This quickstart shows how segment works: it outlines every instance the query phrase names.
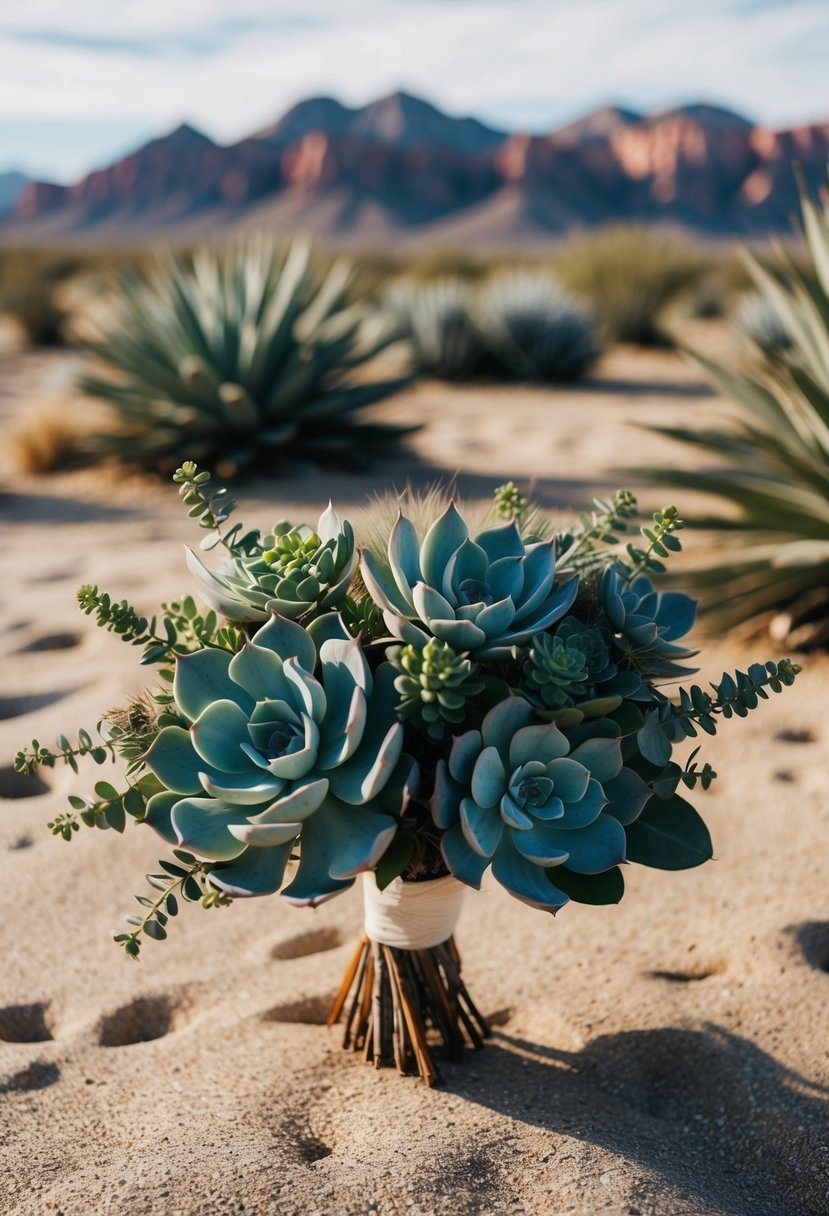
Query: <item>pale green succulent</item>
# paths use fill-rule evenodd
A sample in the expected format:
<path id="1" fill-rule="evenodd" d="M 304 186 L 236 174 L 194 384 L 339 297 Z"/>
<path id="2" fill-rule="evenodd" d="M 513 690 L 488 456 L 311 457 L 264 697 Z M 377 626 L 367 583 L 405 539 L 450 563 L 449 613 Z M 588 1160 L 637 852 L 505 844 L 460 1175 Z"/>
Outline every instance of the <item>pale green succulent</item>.
<path id="1" fill-rule="evenodd" d="M 175 708 L 186 725 L 163 728 L 144 757 L 146 765 L 166 789 L 149 800 L 146 819 L 164 838 L 214 865 L 209 880 L 220 891 L 232 897 L 263 895 L 279 891 L 293 847 L 299 845 L 299 868 L 282 895 L 292 903 L 315 905 L 351 885 L 356 874 L 374 868 L 396 833 L 396 821 L 378 801 L 401 756 L 404 729 L 395 719 L 394 669 L 383 663 L 372 677 L 357 639 L 349 639 L 339 619 L 332 615 L 315 621 L 319 652 L 309 631 L 276 614 L 238 654 L 210 648 L 177 658 L 173 689 Z"/>
<path id="2" fill-rule="evenodd" d="M 566 737 L 554 723 L 536 724 L 532 707 L 521 697 L 509 697 L 487 713 L 480 730 L 471 730 L 454 740 L 448 760 L 439 760 L 431 811 L 437 826 L 445 830 L 440 847 L 450 873 L 476 889 L 490 864 L 495 878 L 513 895 L 528 903 L 554 912 L 569 900 L 566 891 L 556 886 L 556 873 L 561 867 L 563 887 L 569 885 L 566 875 L 593 876 L 612 869 L 626 859 L 625 825 L 635 821 L 652 793 L 643 780 L 623 765 L 619 738 L 588 738 L 572 749 Z"/>
<path id="3" fill-rule="evenodd" d="M 400 513 L 390 535 L 386 561 L 363 549 L 361 572 L 369 594 L 384 611 L 384 618 L 391 633 L 403 642 L 422 648 L 431 635 L 478 660 L 509 659 L 515 646 L 527 644 L 534 635 L 545 630 L 566 613 L 575 599 L 579 580 L 574 575 L 556 581 L 554 540 L 525 544 L 516 521 L 489 529 L 471 539 L 467 524 L 452 501 L 440 518 L 431 525 L 421 545 L 413 524 Z"/>
<path id="4" fill-rule="evenodd" d="M 393 681 L 400 698 L 397 711 L 402 720 L 425 732 L 430 738 L 439 741 L 465 720 L 469 708 L 468 701 L 484 689 L 484 681 L 480 678 L 477 665 L 467 657 L 459 654 L 448 644 L 431 637 L 421 649 L 411 645 L 389 648 L 386 656 L 399 673 Z"/>
<path id="5" fill-rule="evenodd" d="M 192 550 L 187 551 L 188 567 L 201 583 L 201 597 L 214 609 L 232 621 L 266 621 L 275 612 L 292 620 L 305 620 L 341 605 L 347 594 L 357 563 L 353 529 L 348 521 L 342 523 L 330 503 L 314 530 L 305 525 L 280 524 L 250 554 L 234 554 L 225 571 L 210 571 Z"/>

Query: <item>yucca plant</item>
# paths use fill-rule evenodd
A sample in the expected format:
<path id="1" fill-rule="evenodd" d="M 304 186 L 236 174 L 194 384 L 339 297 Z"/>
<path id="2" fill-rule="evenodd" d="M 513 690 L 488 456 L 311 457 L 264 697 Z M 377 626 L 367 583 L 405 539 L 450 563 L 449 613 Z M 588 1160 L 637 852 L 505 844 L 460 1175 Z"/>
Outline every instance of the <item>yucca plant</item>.
<path id="1" fill-rule="evenodd" d="M 380 450 L 386 455 L 409 428 L 361 421 L 359 412 L 397 390 L 406 380 L 365 377 L 368 365 L 392 340 L 391 330 L 379 318 L 348 299 L 352 270 L 348 263 L 339 261 L 323 276 L 314 270 L 308 245 L 296 243 L 283 254 L 264 242 L 225 249 L 199 248 L 191 260 L 169 252 L 159 257 L 147 276 L 129 271 L 120 276 L 116 311 L 85 344 L 107 370 L 84 376 L 80 387 L 113 407 L 118 426 L 96 438 L 96 452 L 161 470 L 177 466 L 184 451 L 231 471 L 257 465 L 287 465 L 296 460 L 361 466 Z"/>
<path id="2" fill-rule="evenodd" d="M 472 379 L 481 372 L 487 354 L 472 317 L 472 289 L 457 276 L 445 276 L 426 283 L 402 280 L 390 290 L 384 303 L 387 311 L 401 336 L 410 341 L 415 367 L 419 372 L 442 379 L 462 381 Z"/>
<path id="3" fill-rule="evenodd" d="M 475 298 L 475 320 L 496 375 L 505 378 L 543 382 L 564 382 L 576 380 L 594 363 L 600 352 L 597 320 L 589 309 L 548 275 L 526 270 L 505 270 L 495 274 Z"/>
<path id="4" fill-rule="evenodd" d="M 714 610 L 725 627 L 760 617 L 769 619 L 774 636 L 800 648 L 829 644 L 829 203 L 818 206 L 801 191 L 803 229 L 810 261 L 805 268 L 779 248 L 780 270 L 745 254 L 747 269 L 790 341 L 788 348 L 760 349 L 738 371 L 699 359 L 719 387 L 741 408 L 732 420 L 704 431 L 660 426 L 653 429 L 719 458 L 718 466 L 697 470 L 645 471 L 647 479 L 716 495 L 736 508 L 731 518 L 712 517 L 701 525 L 732 532 L 731 543 L 701 569 L 691 572 L 707 609 Z"/>

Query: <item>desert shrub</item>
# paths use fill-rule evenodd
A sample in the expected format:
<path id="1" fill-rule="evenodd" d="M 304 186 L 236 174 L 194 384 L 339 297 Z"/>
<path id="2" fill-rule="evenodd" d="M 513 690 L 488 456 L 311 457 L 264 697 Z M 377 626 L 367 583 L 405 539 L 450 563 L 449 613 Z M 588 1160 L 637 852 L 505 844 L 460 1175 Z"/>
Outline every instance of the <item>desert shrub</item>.
<path id="1" fill-rule="evenodd" d="M 574 237 L 566 242 L 553 259 L 555 273 L 562 283 L 593 307 L 602 321 L 605 337 L 610 341 L 645 343 L 665 343 L 666 336 L 660 325 L 661 315 L 668 304 L 700 279 L 705 269 L 705 261 L 692 247 L 656 230 L 638 226 L 618 225 Z"/>
<path id="2" fill-rule="evenodd" d="M 97 451 L 161 471 L 176 466 L 185 451 L 201 460 L 217 462 L 227 471 L 302 461 L 362 466 L 380 451 L 387 455 L 408 428 L 362 421 L 361 411 L 399 388 L 404 380 L 366 376 L 370 362 L 390 345 L 391 330 L 363 308 L 348 303 L 351 265 L 339 260 L 324 275 L 313 268 L 307 246 L 297 243 L 281 254 L 268 244 L 258 243 L 217 250 L 205 247 L 186 257 L 170 254 L 160 256 L 147 276 L 129 270 L 119 277 L 113 316 L 99 322 L 99 332 L 84 343 L 103 368 L 82 378 L 81 388 L 110 405 L 118 426 L 97 438 Z"/>
<path id="3" fill-rule="evenodd" d="M 386 297 L 385 306 L 400 334 L 410 342 L 415 366 L 419 372 L 443 379 L 463 381 L 473 378 L 481 372 L 487 353 L 474 320 L 471 290 L 459 277 L 442 277 L 431 282 L 421 283 L 405 280 L 393 286 Z"/>
<path id="4" fill-rule="evenodd" d="M 0 252 L 0 313 L 14 317 L 22 327 L 29 341 L 38 346 L 57 346 L 64 340 L 63 327 L 66 317 L 57 295 L 60 286 L 76 272 L 81 260 L 75 256 L 43 251 L 10 249 Z"/>
<path id="5" fill-rule="evenodd" d="M 757 289 L 791 343 L 786 349 L 756 347 L 739 371 L 702 360 L 719 387 L 740 407 L 737 418 L 703 431 L 659 427 L 661 432 L 718 458 L 717 465 L 703 469 L 645 473 L 650 479 L 715 495 L 736 509 L 736 518 L 715 515 L 704 524 L 727 532 L 732 541 L 700 569 L 690 572 L 703 596 L 703 606 L 716 612 L 725 627 L 758 618 L 770 619 L 774 635 L 796 647 L 829 645 L 829 203 L 819 207 L 804 193 L 800 201 L 810 262 L 805 270 L 779 248 L 777 265 L 771 266 L 749 255 L 746 263 Z"/>
<path id="6" fill-rule="evenodd" d="M 494 373 L 503 378 L 544 382 L 565 382 L 577 379 L 592 365 L 600 353 L 597 318 L 582 303 L 545 274 L 524 270 L 505 270 L 495 274 L 475 296 L 475 320 Z"/>

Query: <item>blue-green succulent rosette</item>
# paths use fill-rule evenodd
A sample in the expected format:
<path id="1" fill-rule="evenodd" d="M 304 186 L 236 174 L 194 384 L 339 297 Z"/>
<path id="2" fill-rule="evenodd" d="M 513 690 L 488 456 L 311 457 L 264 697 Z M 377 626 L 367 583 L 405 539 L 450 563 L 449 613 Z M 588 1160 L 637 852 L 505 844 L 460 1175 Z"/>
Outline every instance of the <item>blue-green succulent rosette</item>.
<path id="1" fill-rule="evenodd" d="M 514 647 L 524 645 L 566 614 L 576 597 L 579 582 L 574 576 L 556 579 L 554 540 L 524 543 L 517 521 L 493 527 L 471 538 L 467 523 L 451 501 L 442 516 L 430 527 L 421 544 L 413 523 L 400 513 L 390 535 L 385 560 L 364 548 L 360 572 L 370 596 L 383 611 L 385 623 L 395 639 L 421 648 L 433 636 L 458 651 L 469 653 L 477 662 L 510 659 Z"/>
<path id="2" fill-rule="evenodd" d="M 249 552 L 234 554 L 219 571 L 210 570 L 192 550 L 187 549 L 187 565 L 200 584 L 200 595 L 209 606 L 229 620 L 241 622 L 266 622 L 274 612 L 293 620 L 305 620 L 338 607 L 344 600 L 356 569 L 357 557 L 353 528 L 348 521 L 342 522 L 330 502 L 328 507 L 320 516 L 315 530 L 304 524 L 294 527 L 286 523 L 279 524 Z"/>
<path id="3" fill-rule="evenodd" d="M 165 788 L 149 800 L 145 820 L 165 839 L 208 863 L 210 883 L 229 897 L 262 896 L 280 890 L 291 854 L 298 845 L 299 867 L 282 896 L 296 905 L 316 905 L 349 887 L 359 873 L 374 869 L 398 830 L 389 783 L 396 768 L 402 768 L 403 727 L 395 717 L 394 669 L 384 663 L 372 674 L 357 639 L 350 639 L 338 616 L 320 617 L 313 632 L 275 614 L 238 653 L 209 648 L 177 658 L 173 687 L 175 710 L 185 724 L 164 726 L 145 755 L 146 766 Z"/>
<path id="4" fill-rule="evenodd" d="M 628 583 L 623 570 L 612 564 L 603 571 L 599 586 L 599 599 L 612 631 L 613 644 L 622 670 L 605 687 L 635 701 L 653 700 L 653 693 L 648 683 L 685 677 L 696 670 L 682 662 L 698 652 L 678 643 L 694 626 L 698 601 L 680 592 L 658 591 L 648 577 L 642 573 Z"/>
<path id="5" fill-rule="evenodd" d="M 442 831 L 441 851 L 449 871 L 464 883 L 479 889 L 484 872 L 491 867 L 494 878 L 519 900 L 554 913 L 568 901 L 570 888 L 582 894 L 585 880 L 612 871 L 627 858 L 625 826 L 634 823 L 653 792 L 641 777 L 623 764 L 620 738 L 588 737 L 573 747 L 556 724 L 536 722 L 532 706 L 521 697 L 512 695 L 487 712 L 480 730 L 474 729 L 454 738 L 448 759 L 438 760 L 432 807 L 433 820 Z"/>

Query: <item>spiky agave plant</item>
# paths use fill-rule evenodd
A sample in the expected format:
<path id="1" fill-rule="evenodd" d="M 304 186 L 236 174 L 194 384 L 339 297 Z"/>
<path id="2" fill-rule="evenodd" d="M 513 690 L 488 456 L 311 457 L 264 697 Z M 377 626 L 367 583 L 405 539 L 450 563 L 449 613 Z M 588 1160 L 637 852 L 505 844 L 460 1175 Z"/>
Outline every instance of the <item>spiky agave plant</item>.
<path id="1" fill-rule="evenodd" d="M 829 644 L 829 204 L 818 205 L 801 189 L 802 222 L 810 264 L 804 269 L 780 246 L 781 269 L 775 270 L 747 252 L 744 259 L 759 292 L 772 308 L 790 343 L 786 348 L 759 349 L 737 370 L 699 359 L 719 387 L 740 407 L 735 417 L 706 430 L 671 427 L 652 428 L 720 459 L 716 466 L 700 469 L 643 470 L 647 480 L 716 495 L 737 509 L 728 519 L 718 515 L 697 521 L 700 526 L 726 531 L 739 536 L 698 569 L 684 572 L 701 593 L 704 608 L 715 613 L 726 627 L 756 618 L 769 618 L 774 636 L 800 648 Z"/>
<path id="2" fill-rule="evenodd" d="M 368 379 L 360 373 L 392 342 L 391 330 L 362 307 L 348 303 L 352 267 L 340 260 L 324 276 L 313 269 L 309 247 L 297 242 L 282 254 L 269 243 L 259 242 L 222 249 L 199 248 L 191 261 L 173 253 L 162 254 L 147 277 L 128 272 L 120 276 L 116 311 L 85 344 L 106 370 L 83 376 L 81 388 L 109 403 L 118 425 L 95 440 L 95 451 L 156 469 L 176 468 L 183 450 L 230 470 L 302 460 L 362 466 L 380 449 L 386 454 L 409 428 L 361 421 L 358 413 L 402 386 L 403 379 Z"/>
<path id="3" fill-rule="evenodd" d="M 545 382 L 564 382 L 576 380 L 594 363 L 600 352 L 597 320 L 586 306 L 547 275 L 522 270 L 507 270 L 495 274 L 476 299 L 475 320 L 496 374 L 504 378 Z"/>
<path id="4" fill-rule="evenodd" d="M 458 276 L 445 276 L 431 282 L 421 283 L 402 281 L 393 286 L 386 298 L 385 305 L 400 334 L 410 341 L 417 371 L 446 380 L 467 380 L 479 374 L 484 363 L 486 351 L 472 318 L 471 292 Z"/>

